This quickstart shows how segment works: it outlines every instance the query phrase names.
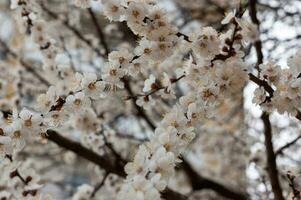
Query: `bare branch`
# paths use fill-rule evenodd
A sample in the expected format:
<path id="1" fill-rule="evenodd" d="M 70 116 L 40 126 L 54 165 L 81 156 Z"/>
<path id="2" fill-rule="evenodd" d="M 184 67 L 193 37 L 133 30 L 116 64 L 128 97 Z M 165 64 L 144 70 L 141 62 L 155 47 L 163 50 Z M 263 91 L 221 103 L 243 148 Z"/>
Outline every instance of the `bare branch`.
<path id="1" fill-rule="evenodd" d="M 107 55 L 109 54 L 109 50 L 108 45 L 106 41 L 105 36 L 102 31 L 95 15 L 92 9 L 90 8 L 88 8 L 88 11 L 91 17 L 93 23 L 97 31 L 98 36 L 102 45 L 103 45 L 105 51 L 104 54 Z"/>
<path id="2" fill-rule="evenodd" d="M 103 178 L 102 181 L 97 184 L 94 188 L 93 192 L 92 192 L 90 197 L 93 198 L 99 189 L 101 189 L 101 188 L 104 184 L 109 174 L 110 173 L 106 173 Z"/>
<path id="3" fill-rule="evenodd" d="M 283 194 L 282 193 L 282 189 L 279 181 L 278 172 L 275 153 L 274 152 L 272 140 L 272 132 L 271 125 L 269 117 L 269 113 L 263 112 L 261 116 L 264 126 L 264 130 L 265 142 L 267 161 L 268 173 L 274 195 L 275 200 L 284 200 Z M 262 44 L 260 39 L 254 43 L 254 45 L 256 50 L 257 60 L 256 68 L 258 71 L 258 76 L 260 73 L 259 65 L 264 62 L 263 61 Z M 253 23 L 257 24 L 259 29 L 259 27 L 260 23 L 257 17 L 256 10 L 256 6 L 257 0 L 249 0 L 249 13 Z M 271 97 L 273 95 L 273 91 L 269 89 L 265 83 L 264 82 L 264 88 L 267 89 Z"/>
<path id="4" fill-rule="evenodd" d="M 183 168 L 187 174 L 193 189 L 196 190 L 207 189 L 211 189 L 218 193 L 220 195 L 231 199 L 240 200 L 247 200 L 249 196 L 245 193 L 239 191 L 235 191 L 235 190 L 223 185 L 219 183 L 202 176 L 196 172 L 186 160 L 184 160 L 182 164 Z"/>
<path id="5" fill-rule="evenodd" d="M 23 60 L 21 58 L 19 61 L 22 66 L 30 73 L 36 77 L 40 82 L 46 86 L 50 86 L 51 85 L 48 80 L 47 80 L 42 76 L 28 64 Z M 18 59 L 18 58 L 17 54 L 10 49 L 6 43 L 1 40 L 0 39 L 0 43 L 2 47 L 3 47 L 6 52 L 7 53 L 16 59 Z"/>
<path id="6" fill-rule="evenodd" d="M 295 144 L 299 141 L 300 138 L 301 140 L 301 135 L 299 135 L 299 136 L 295 138 L 295 139 L 290 142 L 289 142 L 283 146 L 278 149 L 275 153 L 276 157 L 277 156 L 283 153 L 283 151 L 289 148 Z"/>

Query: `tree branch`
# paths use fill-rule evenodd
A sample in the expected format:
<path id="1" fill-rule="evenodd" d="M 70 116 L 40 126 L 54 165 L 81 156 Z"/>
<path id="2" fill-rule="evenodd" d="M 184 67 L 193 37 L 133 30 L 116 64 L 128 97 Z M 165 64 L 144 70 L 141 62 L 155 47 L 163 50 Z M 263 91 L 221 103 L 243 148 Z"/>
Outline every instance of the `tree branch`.
<path id="1" fill-rule="evenodd" d="M 183 168 L 187 174 L 190 181 L 191 185 L 194 190 L 209 189 L 213 190 L 220 195 L 231 199 L 240 200 L 247 200 L 248 198 L 248 194 L 240 192 L 241 191 L 236 191 L 219 183 L 202 176 L 196 172 L 186 160 L 185 159 L 182 163 Z"/>
<path id="2" fill-rule="evenodd" d="M 88 11 L 91 17 L 93 23 L 97 31 L 97 33 L 101 43 L 103 46 L 105 50 L 104 54 L 107 55 L 109 54 L 109 50 L 107 42 L 106 44 L 105 36 L 102 31 L 95 15 L 92 9 L 90 8 L 88 8 Z"/>
<path id="3" fill-rule="evenodd" d="M 278 172 L 275 153 L 274 152 L 272 140 L 272 134 L 271 123 L 269 118 L 269 114 L 265 112 L 263 112 L 261 116 L 264 125 L 264 129 L 265 143 L 266 151 L 267 163 L 268 173 L 274 196 L 275 200 L 284 200 L 283 194 L 282 193 L 282 189 L 279 181 Z M 260 39 L 258 39 L 254 44 L 255 50 L 256 48 L 257 61 L 256 68 L 258 71 L 258 77 L 260 73 L 259 65 L 263 63 L 262 43 Z M 253 23 L 257 24 L 259 30 L 259 27 L 260 23 L 257 17 L 256 10 L 256 6 L 257 0 L 249 0 L 249 14 Z M 270 97 L 272 97 L 274 90 L 271 90 L 266 84 L 262 82 L 263 86 L 267 91 L 270 95 Z"/>
<path id="4" fill-rule="evenodd" d="M 271 124 L 269 119 L 269 115 L 267 113 L 263 113 L 261 117 L 262 120 L 264 124 L 264 128 L 265 144 L 266 149 L 267 163 L 268 173 L 274 195 L 275 200 L 284 200 L 283 196 L 282 195 L 282 191 L 281 186 L 279 181 L 278 172 L 276 161 L 276 156 L 273 149 L 272 136 Z"/>
<path id="5" fill-rule="evenodd" d="M 46 86 L 50 86 L 51 85 L 49 81 L 47 80 L 36 71 L 28 64 L 25 61 L 21 59 L 19 59 L 20 64 L 30 73 L 37 78 L 40 82 Z M 3 47 L 6 52 L 7 53 L 13 57 L 13 58 L 18 59 L 18 57 L 16 53 L 12 51 L 4 41 L 0 40 L 0 43 L 2 47 Z"/>
<path id="6" fill-rule="evenodd" d="M 258 26 L 258 30 L 259 28 L 260 23 L 257 17 L 256 10 L 256 6 L 257 0 L 249 0 L 249 14 L 253 23 L 254 23 Z M 256 51 L 257 57 L 257 61 L 256 68 L 258 71 L 259 74 L 260 72 L 259 66 L 262 62 L 263 63 L 262 43 L 260 39 L 259 38 L 256 42 L 255 40 L 254 46 Z"/>
<path id="7" fill-rule="evenodd" d="M 95 186 L 93 191 L 90 197 L 93 198 L 97 192 L 104 184 L 109 174 L 110 173 L 106 173 L 103 178 L 101 182 L 100 182 Z"/>
<path id="8" fill-rule="evenodd" d="M 278 149 L 275 153 L 276 157 L 277 156 L 283 153 L 284 150 L 289 148 L 297 142 L 299 141 L 300 138 L 301 140 L 301 135 L 299 135 L 299 136 L 295 138 L 295 139 L 290 142 L 289 142 L 283 146 Z"/>
<path id="9" fill-rule="evenodd" d="M 142 108 L 136 104 L 135 99 L 131 99 L 134 101 L 132 101 L 134 105 L 134 106 L 136 109 L 139 116 L 143 118 L 153 131 L 156 127 L 155 125 L 151 120 L 146 114 L 143 109 L 144 108 Z M 124 79 L 123 81 L 125 86 L 125 88 L 128 92 L 130 97 L 135 96 L 135 95 L 132 90 L 129 82 L 129 81 Z"/>
<path id="10" fill-rule="evenodd" d="M 88 46 L 99 56 L 105 56 L 103 55 L 102 55 L 100 50 L 97 48 L 93 47 L 91 41 L 85 38 L 80 31 L 71 25 L 69 23 L 67 20 L 63 20 L 65 21 L 62 21 L 62 24 L 68 29 L 75 35 L 83 42 Z M 59 16 L 55 13 L 50 10 L 42 3 L 41 4 L 41 8 L 50 16 L 54 19 L 59 20 L 60 20 Z"/>
<path id="11" fill-rule="evenodd" d="M 46 138 L 51 141 L 55 143 L 59 146 L 71 151 L 87 160 L 88 160 L 93 163 L 104 169 L 107 173 L 112 173 L 124 178 L 126 177 L 126 173 L 124 171 L 124 165 L 120 164 L 120 162 L 113 162 L 106 156 L 101 156 L 83 146 L 79 143 L 74 141 L 69 140 L 69 139 L 62 136 L 60 134 L 53 130 L 47 130 Z M 167 200 L 186 200 L 187 198 L 183 195 L 177 192 L 167 188 L 162 194 Z"/>
<path id="12" fill-rule="evenodd" d="M 83 146 L 79 143 L 74 141 L 69 140 L 69 139 L 62 136 L 60 134 L 53 130 L 47 130 L 46 138 L 51 141 L 55 143 L 59 146 L 71 151 L 80 156 L 99 166 L 108 172 L 116 174 L 122 177 L 125 177 L 126 175 L 123 169 L 125 167 L 121 165 L 117 165 L 117 161 L 116 163 L 109 159 L 105 156 L 101 156 L 94 152 Z"/>
<path id="13" fill-rule="evenodd" d="M 112 162 L 107 156 L 101 156 L 83 146 L 79 143 L 71 140 L 65 137 L 60 135 L 60 134 L 53 130 L 48 130 L 46 136 L 47 139 L 53 142 L 59 146 L 64 148 L 73 152 L 79 156 L 97 165 L 102 168 L 108 173 L 112 173 L 124 178 L 126 175 L 124 171 L 124 164 L 116 162 Z M 209 189 L 215 191 L 221 195 L 230 198 L 234 199 L 241 200 L 247 199 L 247 194 L 238 192 L 211 180 L 207 178 L 205 178 L 194 172 L 192 168 L 189 164 L 184 161 L 183 166 L 191 181 L 192 179 L 192 186 L 194 190 Z M 162 191 L 162 196 L 168 200 L 184 200 L 188 197 L 168 188 L 163 192 Z"/>
<path id="14" fill-rule="evenodd" d="M 251 73 L 247 74 L 249 75 L 249 80 L 253 81 L 255 83 L 259 86 L 263 87 L 265 90 L 265 91 L 269 93 L 271 99 L 273 96 L 274 91 L 273 88 L 264 80 L 262 80 Z"/>

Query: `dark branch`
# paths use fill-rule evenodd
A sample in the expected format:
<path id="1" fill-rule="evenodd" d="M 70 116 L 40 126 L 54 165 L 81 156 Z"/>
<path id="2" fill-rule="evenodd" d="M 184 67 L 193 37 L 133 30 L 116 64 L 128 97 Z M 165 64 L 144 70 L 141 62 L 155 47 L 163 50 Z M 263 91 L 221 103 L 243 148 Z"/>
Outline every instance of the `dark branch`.
<path id="1" fill-rule="evenodd" d="M 187 174 L 193 190 L 210 189 L 216 192 L 220 195 L 231 199 L 240 200 L 246 200 L 248 199 L 248 195 L 239 191 L 236 191 L 210 179 L 203 177 L 194 170 L 188 162 L 184 160 L 182 164 L 183 168 Z"/>
<path id="2" fill-rule="evenodd" d="M 21 58 L 19 61 L 22 66 L 30 73 L 36 77 L 41 83 L 47 86 L 50 86 L 51 84 L 35 70 L 28 64 L 23 60 Z M 6 43 L 1 40 L 0 39 L 0 43 L 1 45 L 4 49 L 6 53 L 10 55 L 16 59 L 18 58 L 17 54 L 12 51 L 8 46 Z"/>
<path id="3" fill-rule="evenodd" d="M 134 99 L 133 98 L 133 103 L 137 111 L 137 114 L 145 120 L 148 125 L 149 125 L 152 130 L 153 130 L 157 127 L 155 125 L 151 120 L 146 114 L 143 109 L 144 108 L 139 107 L 136 103 Z M 128 91 L 129 95 L 130 96 L 134 96 L 134 94 L 131 88 L 129 81 L 125 79 L 123 79 L 124 85 L 125 85 L 125 89 Z"/>
<path id="4" fill-rule="evenodd" d="M 271 99 L 273 96 L 274 91 L 273 88 L 266 82 L 268 81 L 262 80 L 251 73 L 247 74 L 249 75 L 249 79 L 255 83 L 259 86 L 263 87 L 265 90 L 265 91 L 269 93 Z"/>
<path id="5" fill-rule="evenodd" d="M 269 115 L 267 113 L 263 113 L 261 117 L 262 120 L 264 124 L 264 128 L 265 144 L 266 149 L 267 163 L 268 173 L 274 195 L 275 200 L 284 200 L 283 196 L 282 195 L 282 190 L 280 184 L 278 175 L 278 171 L 276 161 L 276 156 L 273 149 L 272 136 L 271 124 L 269 119 Z"/>
<path id="6" fill-rule="evenodd" d="M 162 197 L 167 200 L 187 200 L 188 198 L 186 196 L 172 190 L 168 188 L 166 189 L 162 192 Z"/>
<path id="7" fill-rule="evenodd" d="M 108 45 L 106 41 L 105 36 L 103 33 L 102 29 L 101 31 L 100 25 L 97 20 L 97 19 L 92 9 L 90 8 L 88 8 L 88 11 L 91 17 L 93 23 L 97 31 L 98 36 L 102 45 L 103 45 L 105 51 L 104 54 L 107 55 L 109 54 L 109 50 Z"/>
<path id="8" fill-rule="evenodd" d="M 283 194 L 282 193 L 282 189 L 279 181 L 277 165 L 276 160 L 276 154 L 275 156 L 272 140 L 272 134 L 271 123 L 269 118 L 269 114 L 265 112 L 263 112 L 261 116 L 264 126 L 265 145 L 266 151 L 267 163 L 268 173 L 274 196 L 275 200 L 284 200 Z M 259 65 L 263 63 L 263 59 L 262 46 L 261 40 L 259 38 L 254 44 L 256 50 L 257 60 L 256 68 L 258 72 L 258 76 L 260 73 Z M 258 30 L 259 28 L 260 23 L 257 17 L 256 10 L 256 6 L 257 0 L 249 0 L 249 12 L 252 22 L 258 25 Z M 264 82 L 261 82 L 271 97 L 273 96 L 273 90 L 267 86 Z"/>
<path id="9" fill-rule="evenodd" d="M 93 163 L 104 169 L 107 173 L 112 173 L 124 178 L 126 177 L 126 173 L 124 171 L 124 165 L 119 163 L 120 162 L 112 162 L 112 160 L 110 160 L 108 156 L 101 156 L 83 146 L 79 143 L 74 141 L 69 140 L 69 139 L 62 136 L 55 131 L 53 130 L 48 130 L 46 136 L 47 139 L 55 143 L 59 146 L 71 151 L 87 160 L 88 160 Z M 175 191 L 173 191 L 167 188 L 163 193 L 162 195 L 168 200 L 175 200 L 173 199 L 185 200 L 185 196 Z"/>
<path id="10" fill-rule="evenodd" d="M 66 28 L 72 32 L 73 32 L 74 35 L 88 46 L 99 56 L 105 56 L 103 55 L 102 55 L 100 50 L 97 48 L 93 47 L 91 41 L 85 38 L 79 30 L 73 26 L 69 24 L 70 23 L 66 20 L 65 20 L 61 22 Z M 41 4 L 41 8 L 51 17 L 57 20 L 60 20 L 59 16 L 54 12 L 50 10 L 43 4 Z"/>
<path id="11" fill-rule="evenodd" d="M 103 178 L 101 182 L 100 182 L 95 186 L 93 191 L 90 197 L 93 198 L 99 189 L 104 185 L 105 181 L 107 178 L 109 174 L 110 173 L 106 173 Z"/>
<path id="12" fill-rule="evenodd" d="M 256 10 L 256 8 L 257 0 L 250 0 L 249 3 L 249 14 L 253 23 L 254 23 L 258 26 L 258 30 L 259 28 L 260 23 L 257 17 Z M 260 71 L 259 66 L 262 62 L 263 63 L 262 43 L 260 39 L 254 43 L 254 45 L 256 52 L 257 56 L 257 60 L 256 69 L 258 70 L 258 74 Z"/>
<path id="13" fill-rule="evenodd" d="M 295 138 L 295 139 L 290 142 L 289 142 L 283 146 L 278 149 L 275 153 L 276 157 L 277 156 L 283 153 L 284 150 L 289 148 L 295 144 L 299 141 L 300 138 L 301 140 L 301 135 L 299 135 L 299 136 Z"/>
<path id="14" fill-rule="evenodd" d="M 47 139 L 55 143 L 59 146 L 71 151 L 80 156 L 94 163 L 102 168 L 107 171 L 107 172 L 116 174 L 122 177 L 125 177 L 126 175 L 123 169 L 124 166 L 120 166 L 113 162 L 105 156 L 101 156 L 78 143 L 79 142 L 72 141 L 62 136 L 55 131 L 53 130 L 48 130 L 46 136 Z"/>

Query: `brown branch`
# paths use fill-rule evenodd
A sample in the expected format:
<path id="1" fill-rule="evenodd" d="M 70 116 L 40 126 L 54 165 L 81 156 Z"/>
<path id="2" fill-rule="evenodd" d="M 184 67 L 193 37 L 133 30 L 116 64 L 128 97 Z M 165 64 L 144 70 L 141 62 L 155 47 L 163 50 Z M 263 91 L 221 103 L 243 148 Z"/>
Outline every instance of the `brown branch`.
<path id="1" fill-rule="evenodd" d="M 276 160 L 276 154 L 275 156 L 272 140 L 272 132 L 271 123 L 269 118 L 269 114 L 265 112 L 263 112 L 261 116 L 264 126 L 265 145 L 266 151 L 267 163 L 268 173 L 274 196 L 275 200 L 284 200 L 280 183 L 278 175 L 278 172 Z M 257 60 L 256 68 L 258 72 L 258 76 L 260 73 L 259 65 L 264 62 L 263 61 L 262 44 L 260 39 L 254 43 L 254 45 L 256 50 Z M 257 24 L 259 29 L 260 22 L 259 21 L 257 17 L 256 10 L 256 6 L 257 0 L 249 0 L 249 14 L 253 23 Z M 265 85 L 262 86 L 267 90 L 267 91 L 270 95 L 271 98 L 273 94 L 273 90 L 267 86 L 264 82 L 260 82 Z"/>
<path id="2" fill-rule="evenodd" d="M 133 135 L 128 134 L 124 134 L 117 132 L 115 135 L 116 137 L 124 139 L 132 140 L 137 142 L 139 143 L 146 142 L 149 140 L 146 138 L 140 138 L 136 137 Z"/>
<path id="3" fill-rule="evenodd" d="M 126 173 L 124 171 L 124 165 L 123 165 L 118 162 L 113 162 L 106 156 L 101 156 L 83 146 L 79 143 L 74 141 L 69 140 L 69 139 L 62 136 L 60 134 L 53 130 L 48 130 L 46 136 L 47 139 L 55 143 L 59 146 L 71 151 L 87 160 L 88 160 L 93 163 L 104 169 L 107 173 L 112 173 L 124 178 L 126 177 Z M 183 195 L 175 191 L 171 190 L 167 188 L 163 193 L 162 195 L 168 200 L 186 200 L 187 198 Z"/>
<path id="4" fill-rule="evenodd" d="M 21 59 L 19 59 L 20 64 L 30 73 L 36 77 L 41 83 L 47 86 L 49 86 L 51 85 L 48 80 L 47 80 L 42 76 L 28 64 L 23 60 Z M 1 45 L 4 49 L 6 53 L 7 53 L 16 59 L 18 59 L 18 55 L 10 49 L 6 43 L 4 41 L 0 40 L 0 43 Z"/>
<path id="5" fill-rule="evenodd" d="M 189 40 L 189 36 L 186 35 L 180 32 L 179 32 L 175 35 L 178 37 L 183 37 L 184 40 L 190 43 L 193 41 Z"/>
<path id="6" fill-rule="evenodd" d="M 142 108 L 136 104 L 135 100 L 133 98 L 133 103 L 135 108 L 136 108 L 138 115 L 143 118 L 153 131 L 156 127 L 155 125 L 151 120 L 146 114 L 143 109 L 144 108 Z M 130 96 L 134 96 L 134 94 L 132 90 L 130 85 L 129 80 L 123 79 L 124 84 L 125 88 L 128 91 L 129 95 Z"/>
<path id="7" fill-rule="evenodd" d="M 115 160 L 116 163 L 118 164 L 118 163 L 123 166 L 128 162 L 123 158 L 122 157 L 115 149 L 116 148 L 114 148 L 112 143 L 108 141 L 106 135 L 102 133 L 104 140 L 105 145 L 114 155 L 116 159 Z"/>
<path id="8" fill-rule="evenodd" d="M 300 110 L 296 116 L 297 119 L 301 120 L 301 113 Z"/>
<path id="9" fill-rule="evenodd" d="M 269 115 L 267 113 L 263 113 L 261 117 L 262 120 L 264 124 L 264 128 L 265 144 L 266 149 L 267 163 L 268 173 L 274 195 L 275 200 L 284 200 L 284 198 L 282 194 L 282 191 L 281 186 L 279 181 L 277 165 L 276 160 L 276 156 L 273 149 L 272 136 L 271 124 L 269 119 Z"/>
<path id="10" fill-rule="evenodd" d="M 109 50 L 108 45 L 106 41 L 105 36 L 102 31 L 95 15 L 92 9 L 90 8 L 88 8 L 88 11 L 91 17 L 93 23 L 97 31 L 97 33 L 101 43 L 103 46 L 105 50 L 104 54 L 107 55 L 109 54 Z"/>
<path id="11" fill-rule="evenodd" d="M 238 32 L 242 29 L 241 28 L 234 17 L 231 21 L 231 22 L 234 26 L 233 32 L 230 38 L 226 38 L 225 41 L 225 46 L 221 49 L 227 54 L 219 54 L 214 57 L 211 61 L 211 65 L 212 67 L 214 63 L 213 62 L 217 60 L 222 60 L 224 61 L 231 57 L 237 55 L 233 46 L 236 41 L 240 41 L 242 39 L 242 35 Z M 245 11 L 245 9 L 243 9 L 240 5 L 239 10 L 239 11 L 236 15 L 236 17 L 241 18 Z"/>
<path id="12" fill-rule="evenodd" d="M 10 178 L 18 177 L 24 184 L 24 185 L 28 185 L 28 181 L 25 180 L 21 175 L 18 170 L 17 168 L 15 171 L 14 169 L 14 171 L 10 173 Z"/>
<path id="13" fill-rule="evenodd" d="M 253 81 L 255 83 L 259 86 L 263 87 L 265 90 L 265 91 L 269 93 L 271 99 L 273 96 L 274 91 L 273 89 L 268 83 L 267 81 L 263 80 L 262 80 L 251 73 L 247 74 L 249 75 L 249 80 Z"/>
<path id="14" fill-rule="evenodd" d="M 249 80 L 250 80 L 255 83 L 259 86 L 264 88 L 267 93 L 268 91 L 269 96 L 266 98 L 265 102 L 268 101 L 270 101 L 273 96 L 274 92 L 274 89 L 269 85 L 267 81 L 263 80 L 262 80 L 251 73 L 247 74 L 249 75 Z M 297 114 L 295 117 L 296 118 L 301 121 L 301 113 L 299 110 Z"/>
<path id="15" fill-rule="evenodd" d="M 108 172 L 116 174 L 122 177 L 125 177 L 126 175 L 123 169 L 125 167 L 111 161 L 108 157 L 104 156 L 101 156 L 94 152 L 83 146 L 79 143 L 74 141 L 69 140 L 69 139 L 62 136 L 60 134 L 53 130 L 48 130 L 46 136 L 47 139 L 55 143 L 59 146 L 71 151 L 80 156 L 99 166 Z"/>
<path id="16" fill-rule="evenodd" d="M 102 55 L 100 50 L 97 48 L 93 47 L 91 41 L 85 38 L 79 30 L 73 26 L 69 24 L 70 23 L 66 20 L 61 21 L 58 15 L 54 12 L 50 10 L 42 3 L 41 2 L 41 7 L 48 15 L 57 20 L 60 20 L 64 26 L 72 32 L 73 32 L 73 34 L 88 46 L 99 56 L 105 56 L 103 55 Z"/>
<path id="17" fill-rule="evenodd" d="M 166 189 L 162 192 L 162 197 L 166 200 L 187 200 L 188 198 L 188 197 L 175 191 L 168 188 Z"/>
<path id="18" fill-rule="evenodd" d="M 103 33 L 92 10 L 90 9 L 89 8 L 89 12 L 93 22 L 97 30 L 98 34 L 98 36 L 104 47 L 106 51 L 105 53 L 106 55 L 104 56 L 108 57 L 109 51 L 108 46 L 107 44 Z M 151 120 L 146 114 L 143 109 L 136 104 L 134 99 L 133 98 L 133 103 L 137 111 L 138 116 L 142 117 L 150 127 L 153 131 L 156 127 L 155 125 Z M 124 78 L 124 79 L 121 80 L 124 82 L 125 88 L 129 94 L 129 96 L 134 96 L 134 94 L 131 88 L 129 80 L 128 80 Z M 135 55 L 134 58 L 132 59 L 135 59 Z"/>
<path id="19" fill-rule="evenodd" d="M 77 142 L 69 140 L 69 139 L 62 136 L 54 130 L 48 130 L 47 133 L 46 138 L 51 141 L 55 143 L 59 146 L 71 151 L 78 155 L 103 168 L 106 172 L 115 174 L 121 177 L 125 177 L 126 175 L 123 169 L 125 165 L 113 162 L 106 156 L 101 156 L 88 149 Z M 246 199 L 246 194 L 235 191 L 211 180 L 203 177 L 196 173 L 190 173 L 192 172 L 188 169 L 192 169 L 187 162 L 186 169 L 189 177 L 194 178 L 194 182 L 193 186 L 195 190 L 207 189 L 211 189 L 223 196 L 234 199 Z M 161 195 L 168 200 L 184 200 L 188 197 L 177 192 L 171 190 L 167 188 Z"/>
<path id="20" fill-rule="evenodd" d="M 235 48 L 234 50 L 233 46 L 236 40 L 240 40 L 241 39 L 241 35 L 237 34 L 240 29 L 239 25 L 238 24 L 235 19 L 233 19 L 234 29 L 231 38 L 226 38 L 225 42 L 225 46 L 223 47 L 223 51 L 227 53 L 228 54 L 219 54 L 214 57 L 211 61 L 211 66 L 213 66 L 213 62 L 217 60 L 222 60 L 224 61 L 231 57 L 236 55 Z"/>
<path id="21" fill-rule="evenodd" d="M 278 149 L 275 153 L 276 157 L 277 156 L 283 153 L 284 150 L 289 148 L 297 142 L 299 141 L 300 138 L 301 140 L 301 135 L 299 135 L 299 136 L 295 138 L 295 139 L 290 142 L 289 142 L 283 146 Z"/>
<path id="22" fill-rule="evenodd" d="M 289 187 L 291 188 L 293 195 L 294 196 L 290 199 L 295 200 L 296 200 L 300 199 L 301 195 L 300 191 L 297 189 L 294 183 L 294 179 L 296 178 L 295 174 L 294 176 L 289 170 L 286 175 L 287 178 L 289 183 Z"/>
<path id="23" fill-rule="evenodd" d="M 90 198 L 93 198 L 99 189 L 104 185 L 105 181 L 107 178 L 109 174 L 110 173 L 106 173 L 103 178 L 102 181 L 97 184 L 94 188 L 93 192 L 91 194 Z"/>
<path id="24" fill-rule="evenodd" d="M 247 200 L 248 198 L 248 194 L 238 191 L 233 190 L 235 189 L 230 188 L 219 183 L 202 176 L 196 172 L 186 160 L 185 159 L 182 163 L 183 168 L 187 174 L 193 190 L 210 189 L 214 191 L 220 195 L 227 198 L 238 200 Z"/>
<path id="25" fill-rule="evenodd" d="M 249 14 L 253 23 L 254 23 L 258 26 L 258 30 L 259 28 L 260 23 L 257 17 L 256 10 L 256 8 L 257 0 L 249 0 Z M 260 71 L 259 66 L 262 62 L 263 63 L 262 43 L 260 39 L 259 39 L 254 43 L 255 50 L 256 50 L 257 60 L 256 69 L 258 70 L 258 74 Z"/>

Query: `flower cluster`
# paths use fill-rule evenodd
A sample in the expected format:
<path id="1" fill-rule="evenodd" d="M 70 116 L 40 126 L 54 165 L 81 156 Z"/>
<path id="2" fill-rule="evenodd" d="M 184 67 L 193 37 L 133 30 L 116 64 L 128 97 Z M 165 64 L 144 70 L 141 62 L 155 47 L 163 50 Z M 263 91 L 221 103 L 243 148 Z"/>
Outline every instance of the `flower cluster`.
<path id="1" fill-rule="evenodd" d="M 194 129 L 189 122 L 186 116 L 185 118 L 183 107 L 186 105 L 176 105 L 170 112 L 166 114 L 158 128 L 156 128 L 155 133 L 149 142 L 140 146 L 135 156 L 134 161 L 127 164 L 125 170 L 128 175 L 126 183 L 122 188 L 118 198 L 122 200 L 125 196 L 128 199 L 137 199 L 141 198 L 148 199 L 160 199 L 160 192 L 164 190 L 167 185 L 170 178 L 174 173 L 174 167 L 180 160 L 176 157 L 183 151 L 186 146 L 194 137 Z"/>
<path id="2" fill-rule="evenodd" d="M 243 18 L 243 13 L 230 12 L 221 23 L 229 27 L 228 31 L 220 32 L 211 27 L 202 27 L 187 35 L 179 31 L 177 27 L 169 21 L 167 14 L 152 0 L 101 0 L 101 7 L 104 15 L 111 21 L 124 22 L 139 39 L 137 46 L 133 48 L 122 46 L 107 54 L 101 68 L 93 71 L 81 71 L 76 67 L 58 62 L 61 47 L 48 30 L 48 23 L 42 19 L 42 10 L 41 5 L 32 0 L 11 0 L 11 7 L 17 11 L 24 28 L 41 56 L 43 75 L 36 73 L 48 88 L 38 94 L 34 105 L 19 104 L 12 109 L 0 110 L 0 169 L 6 172 L 0 175 L 14 191 L 0 192 L 0 199 L 33 199 L 51 199 L 51 197 L 41 196 L 40 191 L 43 185 L 40 177 L 28 165 L 17 163 L 14 158 L 25 146 L 26 142 L 49 138 L 46 131 L 72 129 L 72 133 L 81 132 L 80 136 L 74 134 L 85 146 L 101 156 L 105 155 L 107 148 L 117 157 L 113 162 L 124 167 L 124 160 L 116 160 L 122 157 L 113 149 L 114 145 L 107 141 L 106 134 L 116 135 L 114 133 L 102 133 L 103 129 L 111 130 L 111 123 L 105 123 L 105 115 L 111 112 L 118 113 L 118 109 L 122 110 L 122 115 L 127 115 L 127 109 L 122 106 L 113 106 L 117 100 L 120 105 L 125 105 L 122 98 L 128 93 L 125 99 L 132 100 L 139 116 L 144 117 L 155 108 L 160 109 L 157 103 L 157 96 L 162 101 L 163 109 L 149 118 L 163 114 L 161 122 L 154 120 L 153 133 L 147 142 L 139 145 L 132 161 L 125 165 L 126 178 L 123 182 L 117 195 L 117 199 L 137 199 L 154 200 L 161 199 L 161 194 L 168 186 L 175 173 L 175 166 L 181 162 L 181 157 L 198 132 L 202 132 L 205 120 L 218 120 L 223 117 L 219 109 L 240 95 L 248 79 L 248 64 L 244 60 L 242 45 L 246 42 L 255 43 L 258 39 L 258 26 Z M 280 113 L 288 113 L 295 116 L 300 114 L 301 100 L 301 51 L 287 61 L 289 68 L 284 69 L 271 62 L 259 66 L 260 72 L 255 82 L 261 86 L 255 89 L 253 102 L 261 106 L 263 110 L 270 112 L 276 110 Z M 81 35 L 64 16 L 57 16 L 56 20 L 62 20 L 67 27 L 84 41 L 93 52 L 97 41 L 93 36 Z M 73 200 L 90 199 L 95 189 L 87 184 L 82 184 L 72 198 Z M 74 0 L 73 5 L 85 9 L 91 6 L 92 0 Z M 185 88 L 185 90 L 176 90 L 175 85 Z M 88 9 L 93 20 L 93 14 L 93 9 Z M 115 145 L 122 149 L 122 143 Z M 153 120 L 144 120 L 151 124 Z M 135 94 L 139 89 L 141 94 Z M 4 95 L 0 89 L 0 96 Z M 32 71 L 35 68 L 26 68 Z"/>
<path id="3" fill-rule="evenodd" d="M 299 50 L 295 55 L 288 59 L 288 64 L 289 68 L 281 68 L 280 66 L 270 62 L 260 65 L 261 73 L 260 72 L 261 79 L 266 81 L 271 87 L 271 91 L 266 91 L 266 89 L 262 87 L 257 88 L 254 93 L 253 102 L 261 106 L 265 111 L 271 112 L 276 109 L 281 114 L 285 112 L 292 116 L 297 116 L 301 109 L 300 99 L 301 89 L 301 80 L 300 75 L 301 71 L 300 66 L 300 59 L 301 51 Z"/>
<path id="4" fill-rule="evenodd" d="M 47 195 L 43 195 L 40 191 L 43 185 L 41 183 L 41 178 L 35 171 L 32 167 L 30 162 L 24 162 L 22 163 L 15 161 L 15 158 L 7 154 L 5 158 L 2 162 L 0 168 L 2 172 L 1 176 L 2 183 L 6 183 L 12 189 L 4 192 L 1 192 L 0 197 L 6 199 L 4 198 L 11 199 L 22 199 L 27 200 L 35 198 L 39 199 L 52 200 L 51 196 Z"/>
<path id="5" fill-rule="evenodd" d="M 246 66 L 242 59 L 243 53 L 239 50 L 240 46 L 238 43 L 233 46 L 232 42 L 228 42 L 223 49 L 221 44 L 225 43 L 224 39 L 230 40 L 229 36 L 234 35 L 233 40 L 240 40 L 235 29 L 232 33 L 221 34 L 219 37 L 217 31 L 212 28 L 204 28 L 187 39 L 188 43 L 194 54 L 187 62 L 183 71 L 186 77 L 184 81 L 196 92 L 192 92 L 180 98 L 179 103 L 166 113 L 160 124 L 155 130 L 155 132 L 150 141 L 140 146 L 133 161 L 127 164 L 125 168 L 128 176 L 118 195 L 118 199 L 160 199 L 160 193 L 165 189 L 174 173 L 174 168 L 181 159 L 178 158 L 195 136 L 195 130 L 201 127 L 202 119 L 213 117 L 216 109 L 225 98 L 230 98 L 242 89 L 247 79 Z M 127 24 L 136 32 L 143 35 L 143 43 L 156 41 L 159 45 L 163 41 L 168 41 L 173 40 L 174 45 L 178 39 L 176 29 L 172 28 L 167 22 L 164 22 L 164 28 L 159 29 L 153 29 L 154 23 L 158 19 L 158 24 L 163 15 L 162 12 L 155 17 L 147 12 L 143 12 L 146 6 L 151 6 L 146 10 L 154 10 L 156 6 L 139 1 L 134 4 L 130 1 L 126 10 L 131 9 L 131 14 L 136 13 L 138 17 L 126 16 Z M 153 74 L 144 83 L 143 92 L 148 93 L 156 90 L 161 87 Z M 141 45 L 137 48 L 140 59 L 150 54 L 154 51 L 149 44 L 143 51 Z M 145 95 L 137 100 L 137 104 L 147 108 L 152 100 L 150 95 Z M 226 52 L 228 57 L 224 57 L 222 51 L 227 44 L 229 49 Z M 171 82 L 167 81 L 163 88 L 170 88 Z M 140 13 L 147 13 L 141 17 Z M 152 24 L 149 29 L 147 24 Z M 144 34 L 144 29 L 148 30 Z M 115 5 L 121 5 L 119 2 Z M 147 107 L 144 102 L 148 103 Z M 165 54 L 161 54 L 163 58 Z M 166 26 L 169 30 L 165 29 Z"/>

